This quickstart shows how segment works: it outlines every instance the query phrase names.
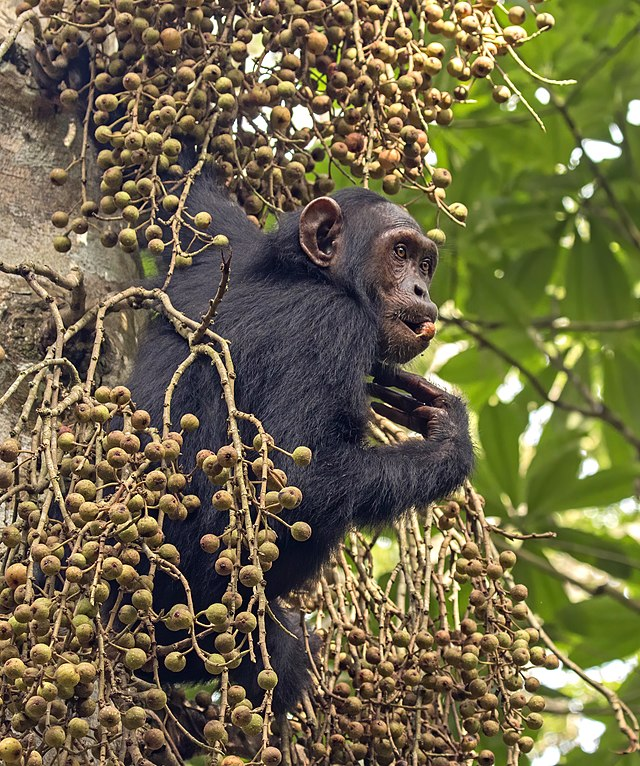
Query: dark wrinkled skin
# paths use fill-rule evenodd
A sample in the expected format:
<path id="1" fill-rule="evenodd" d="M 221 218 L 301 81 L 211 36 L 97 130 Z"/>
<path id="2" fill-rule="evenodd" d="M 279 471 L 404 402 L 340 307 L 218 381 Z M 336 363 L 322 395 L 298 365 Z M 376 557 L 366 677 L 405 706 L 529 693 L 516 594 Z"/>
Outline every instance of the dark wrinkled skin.
<path id="1" fill-rule="evenodd" d="M 351 527 L 379 528 L 394 521 L 414 505 L 425 505 L 454 491 L 471 472 L 473 460 L 466 410 L 462 400 L 396 368 L 424 350 L 429 341 L 411 328 L 436 319 L 437 311 L 428 294 L 437 260 L 437 249 L 407 212 L 366 189 L 347 189 L 312 203 L 302 212 L 284 216 L 277 230 L 266 234 L 257 229 L 209 178 L 201 177 L 190 194 L 190 213 L 207 210 L 212 214 L 211 233 L 228 235 L 233 252 L 230 287 L 221 304 L 215 330 L 230 340 L 236 374 L 236 404 L 241 410 L 257 415 L 278 445 L 289 451 L 302 444 L 311 448 L 315 457 L 309 467 L 300 469 L 274 452 L 272 458 L 304 495 L 302 506 L 281 516 L 290 523 L 302 519 L 310 524 L 314 533 L 307 543 L 296 543 L 284 528 L 276 526 L 280 556 L 266 576 L 267 592 L 276 617 L 297 639 L 268 619 L 268 646 L 279 680 L 273 699 L 276 711 L 293 709 L 309 680 L 299 614 L 283 605 L 281 598 L 310 582 Z M 213 488 L 201 471 L 194 472 L 191 490 L 200 496 L 203 507 L 185 522 L 165 524 L 168 539 L 180 549 L 182 571 L 190 582 L 196 611 L 220 600 L 228 581 L 214 572 L 215 556 L 203 553 L 198 542 L 203 533 L 222 533 L 228 516 L 210 509 Z M 183 464 L 190 471 L 200 448 L 216 449 L 229 441 L 219 378 L 205 359 L 188 368 L 174 394 L 171 415 L 174 425 L 186 411 L 199 416 L 201 428 L 185 437 Z M 161 422 L 164 391 L 175 368 L 188 354 L 187 345 L 161 317 L 153 322 L 144 339 L 130 384 L 138 406 L 149 409 L 156 424 Z M 205 311 L 219 280 L 219 251 L 197 256 L 192 267 L 175 275 L 169 293 L 176 306 L 196 320 Z M 378 384 L 376 409 L 425 436 L 394 446 L 366 446 L 370 399 L 365 376 L 374 373 Z M 185 600 L 179 584 L 159 576 L 154 592 L 154 609 Z M 254 679 L 259 669 L 246 660 L 231 677 L 245 686 L 254 704 L 261 696 Z M 190 653 L 186 670 L 165 680 L 196 681 L 207 675 Z M 250 444 L 255 431 L 247 428 L 242 437 Z M 166 633 L 159 641 L 173 643 L 176 634 Z"/>

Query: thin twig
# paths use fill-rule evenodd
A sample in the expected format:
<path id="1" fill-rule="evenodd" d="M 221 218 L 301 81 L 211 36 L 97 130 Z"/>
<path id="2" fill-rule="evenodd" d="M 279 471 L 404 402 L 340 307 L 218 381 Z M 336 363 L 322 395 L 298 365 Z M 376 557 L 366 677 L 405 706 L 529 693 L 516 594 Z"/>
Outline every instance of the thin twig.
<path id="1" fill-rule="evenodd" d="M 226 256 L 223 252 L 221 259 L 221 279 L 215 296 L 211 300 L 207 312 L 203 315 L 200 326 L 196 329 L 190 339 L 190 345 L 198 345 L 203 339 L 205 334 L 215 317 L 220 303 L 228 287 L 232 254 L 231 250 Z"/>
<path id="2" fill-rule="evenodd" d="M 571 660 L 569 656 L 562 652 L 544 629 L 539 621 L 530 610 L 528 618 L 531 625 L 539 631 L 540 636 L 546 645 L 566 667 L 571 670 L 590 686 L 606 698 L 614 714 L 619 729 L 628 738 L 628 747 L 621 753 L 626 754 L 638 752 L 640 748 L 639 731 L 639 725 L 636 716 L 614 691 L 589 676 L 581 667 Z"/>

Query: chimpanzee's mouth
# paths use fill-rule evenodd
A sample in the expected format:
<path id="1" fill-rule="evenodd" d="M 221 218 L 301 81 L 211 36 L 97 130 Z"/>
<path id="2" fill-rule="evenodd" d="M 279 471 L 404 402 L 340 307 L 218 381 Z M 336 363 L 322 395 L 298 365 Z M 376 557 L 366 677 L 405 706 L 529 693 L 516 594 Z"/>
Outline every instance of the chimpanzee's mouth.
<path id="1" fill-rule="evenodd" d="M 435 325 L 431 320 L 421 321 L 413 321 L 405 319 L 400 320 L 417 336 L 422 339 L 431 340 L 435 334 Z"/>

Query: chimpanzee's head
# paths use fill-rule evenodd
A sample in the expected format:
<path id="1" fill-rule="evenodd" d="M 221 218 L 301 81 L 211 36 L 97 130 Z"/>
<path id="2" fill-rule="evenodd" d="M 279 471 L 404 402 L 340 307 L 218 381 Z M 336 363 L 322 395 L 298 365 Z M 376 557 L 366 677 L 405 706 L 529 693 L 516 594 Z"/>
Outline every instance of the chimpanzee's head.
<path id="1" fill-rule="evenodd" d="M 419 225 L 404 209 L 367 190 L 355 188 L 339 191 L 332 197 L 321 197 L 308 204 L 301 213 L 299 227 L 301 247 L 312 263 L 351 285 L 362 285 L 367 294 L 374 299 L 379 320 L 378 357 L 381 362 L 404 363 L 424 351 L 435 333 L 434 323 L 437 317 L 437 308 L 430 298 L 429 291 L 438 260 L 437 246 L 424 235 Z"/>

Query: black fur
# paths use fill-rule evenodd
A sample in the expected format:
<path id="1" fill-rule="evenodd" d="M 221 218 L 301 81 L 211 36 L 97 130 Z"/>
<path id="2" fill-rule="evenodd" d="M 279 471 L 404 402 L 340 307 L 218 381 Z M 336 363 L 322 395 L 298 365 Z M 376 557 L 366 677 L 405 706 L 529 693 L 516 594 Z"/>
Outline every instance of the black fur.
<path id="1" fill-rule="evenodd" d="M 333 195 L 343 211 L 347 264 L 338 278 L 313 265 L 302 251 L 298 238 L 299 212 L 286 215 L 275 232 L 262 233 L 210 178 L 198 180 L 190 198 L 190 211 L 209 210 L 213 217 L 212 232 L 227 234 L 233 249 L 231 288 L 222 301 L 214 329 L 229 340 L 237 376 L 236 401 L 239 408 L 260 418 L 278 445 L 290 451 L 302 444 L 312 448 L 314 459 L 308 468 L 296 468 L 291 461 L 276 461 L 305 495 L 301 507 L 287 515 L 291 520 L 304 519 L 312 525 L 313 537 L 306 543 L 296 543 L 282 527 L 279 532 L 280 557 L 266 576 L 269 597 L 272 601 L 309 582 L 350 528 L 388 525 L 414 504 L 426 504 L 452 492 L 470 472 L 473 459 L 464 404 L 450 396 L 450 429 L 439 438 L 410 441 L 396 447 L 365 447 L 368 412 L 365 378 L 376 361 L 379 310 L 367 279 L 371 243 L 391 218 L 409 215 L 377 194 L 359 188 L 344 190 Z M 185 522 L 168 524 L 167 536 L 181 551 L 181 568 L 190 582 L 198 610 L 220 599 L 228 581 L 215 574 L 213 557 L 202 552 L 197 541 L 204 532 L 221 533 L 227 515 L 210 510 L 210 497 L 215 489 L 199 471 L 195 474 L 193 487 L 204 507 Z M 198 415 L 202 427 L 185 438 L 185 464 L 192 467 L 197 450 L 228 444 L 225 408 L 217 373 L 205 360 L 190 367 L 175 393 L 171 415 L 175 425 L 186 411 Z M 136 404 L 149 410 L 158 425 L 161 420 L 163 393 L 175 368 L 188 354 L 187 346 L 164 319 L 156 319 L 143 340 L 131 384 Z M 268 646 L 279 680 L 274 699 L 276 710 L 292 709 L 308 681 L 304 646 L 270 621 Z M 198 256 L 190 269 L 177 273 L 169 291 L 175 305 L 197 320 L 204 311 L 219 281 L 219 253 Z M 156 585 L 154 600 L 167 606 L 184 598 L 176 584 L 164 580 Z M 246 661 L 233 676 L 247 687 L 251 699 L 258 702 L 260 693 L 254 681 L 257 669 Z M 277 618 L 299 636 L 299 617 L 277 604 Z M 176 680 L 195 681 L 206 675 L 199 662 L 192 662 Z"/>

